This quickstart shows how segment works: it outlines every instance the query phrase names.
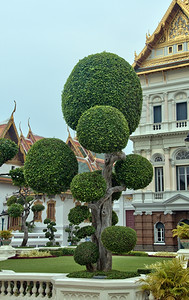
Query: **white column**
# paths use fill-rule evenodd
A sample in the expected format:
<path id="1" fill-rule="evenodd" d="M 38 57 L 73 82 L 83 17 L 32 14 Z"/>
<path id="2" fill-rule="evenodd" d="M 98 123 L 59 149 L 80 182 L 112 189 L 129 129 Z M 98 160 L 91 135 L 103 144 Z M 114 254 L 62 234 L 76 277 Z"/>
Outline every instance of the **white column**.
<path id="1" fill-rule="evenodd" d="M 164 190 L 166 191 L 170 191 L 171 189 L 171 180 L 170 165 L 170 148 L 168 147 L 169 148 L 164 148 L 165 163 L 164 172 L 164 181 L 165 185 Z"/>

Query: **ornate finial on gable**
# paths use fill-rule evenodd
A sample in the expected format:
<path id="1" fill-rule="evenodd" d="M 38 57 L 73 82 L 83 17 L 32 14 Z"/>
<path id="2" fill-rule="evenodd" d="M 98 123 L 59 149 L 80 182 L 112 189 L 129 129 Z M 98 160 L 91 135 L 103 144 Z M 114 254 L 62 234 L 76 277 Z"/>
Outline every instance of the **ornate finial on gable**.
<path id="1" fill-rule="evenodd" d="M 147 34 L 146 32 L 146 42 L 148 42 L 151 36 L 149 32 L 149 29 Z"/>
<path id="2" fill-rule="evenodd" d="M 67 129 L 69 137 L 71 137 L 70 131 L 69 130 L 69 126 L 67 124 Z"/>
<path id="3" fill-rule="evenodd" d="M 21 123 L 20 121 L 19 126 L 20 134 L 23 135 L 22 132 L 21 127 Z"/>
<path id="4" fill-rule="evenodd" d="M 15 105 L 14 108 L 14 109 L 11 116 L 13 119 L 13 114 L 15 113 L 16 109 L 16 101 L 14 100 Z"/>
<path id="5" fill-rule="evenodd" d="M 134 52 L 135 60 L 137 59 L 137 55 L 136 51 Z"/>
<path id="6" fill-rule="evenodd" d="M 28 121 L 28 126 L 30 131 L 31 131 L 31 127 L 29 122 L 30 118 L 29 116 Z"/>

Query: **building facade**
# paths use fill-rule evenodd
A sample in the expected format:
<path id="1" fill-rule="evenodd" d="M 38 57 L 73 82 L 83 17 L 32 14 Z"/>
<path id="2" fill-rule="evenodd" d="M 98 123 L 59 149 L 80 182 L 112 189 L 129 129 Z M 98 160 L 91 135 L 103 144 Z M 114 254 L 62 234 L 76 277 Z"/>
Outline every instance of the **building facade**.
<path id="1" fill-rule="evenodd" d="M 146 36 L 146 45 L 140 54 L 135 56 L 135 61 L 133 66 L 139 77 L 143 91 L 143 108 L 139 127 L 131 137 L 134 147 L 134 153 L 138 153 L 151 161 L 154 169 L 154 175 L 153 180 L 146 189 L 137 191 L 133 195 L 133 205 L 135 209 L 135 228 L 138 238 L 137 249 L 156 251 L 164 250 L 164 251 L 180 249 L 180 244 L 178 240 L 172 237 L 172 230 L 182 221 L 189 222 L 189 150 L 186 146 L 184 141 L 189 131 L 189 2 L 185 0 L 173 0 L 154 33 Z"/>

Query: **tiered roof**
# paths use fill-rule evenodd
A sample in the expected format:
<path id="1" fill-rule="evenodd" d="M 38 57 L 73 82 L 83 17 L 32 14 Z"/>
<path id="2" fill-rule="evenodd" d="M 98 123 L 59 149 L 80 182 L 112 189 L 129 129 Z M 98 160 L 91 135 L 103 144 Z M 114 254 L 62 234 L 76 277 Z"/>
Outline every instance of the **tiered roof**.
<path id="1" fill-rule="evenodd" d="M 145 74 L 158 71 L 162 71 L 173 68 L 177 68 L 189 65 L 189 48 L 188 44 L 189 40 L 189 0 L 173 0 L 158 26 L 152 35 L 148 34 L 146 36 L 146 44 L 144 48 L 138 56 L 135 52 L 135 61 L 133 66 L 137 73 L 141 74 Z M 178 47 L 179 43 L 182 43 L 182 46 L 179 51 Z"/>
<path id="2" fill-rule="evenodd" d="M 15 125 L 13 116 L 16 109 L 16 105 L 15 108 L 10 118 L 5 121 L 0 123 L 0 138 L 7 138 L 13 140 L 19 147 L 19 153 L 10 163 L 15 163 L 16 160 L 18 165 L 23 165 L 25 160 L 25 156 L 29 150 L 32 145 L 37 141 L 44 138 L 44 137 L 34 134 L 31 129 L 29 122 L 28 123 L 29 130 L 26 138 L 20 128 L 20 136 L 19 136 Z M 104 162 L 103 155 L 96 154 L 84 148 L 79 142 L 76 138 L 72 138 L 69 132 L 66 144 L 72 149 L 76 156 L 79 164 L 79 173 L 93 171 L 102 169 L 103 164 Z M 18 162 L 19 157 L 19 164 Z"/>

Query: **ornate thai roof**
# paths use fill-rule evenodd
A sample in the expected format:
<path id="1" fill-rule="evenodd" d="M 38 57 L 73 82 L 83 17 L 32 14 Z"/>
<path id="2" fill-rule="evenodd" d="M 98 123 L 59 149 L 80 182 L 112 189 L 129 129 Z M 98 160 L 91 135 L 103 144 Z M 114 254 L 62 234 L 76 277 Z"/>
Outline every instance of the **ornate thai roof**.
<path id="1" fill-rule="evenodd" d="M 79 142 L 77 138 L 72 138 L 69 131 L 69 135 L 67 139 L 66 143 L 72 150 L 75 154 L 77 158 L 79 165 L 79 173 L 87 172 L 92 171 L 90 172 L 97 170 L 101 170 L 104 163 L 104 160 L 103 155 L 98 154 L 94 153 L 91 151 L 84 148 Z"/>
<path id="2" fill-rule="evenodd" d="M 136 72 L 140 74 L 142 73 L 146 73 L 173 68 L 177 68 L 189 65 L 189 0 L 173 0 L 170 5 L 162 19 L 156 29 L 152 35 L 146 33 L 146 42 L 145 46 L 138 56 L 135 52 L 135 60 L 133 66 Z"/>
<path id="3" fill-rule="evenodd" d="M 6 120 L 2 122 L 0 122 L 0 138 L 4 138 L 9 139 L 13 141 L 18 145 L 19 149 L 18 154 L 10 161 L 8 162 L 16 165 L 20 165 L 20 166 L 24 164 L 25 156 L 24 147 L 23 149 L 21 142 L 20 144 L 20 139 L 18 134 L 14 120 L 14 113 L 16 110 L 16 105 L 15 103 L 15 107 L 10 117 Z"/>

